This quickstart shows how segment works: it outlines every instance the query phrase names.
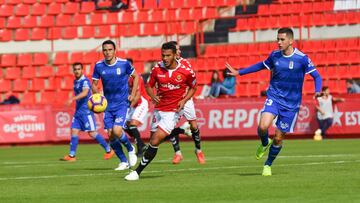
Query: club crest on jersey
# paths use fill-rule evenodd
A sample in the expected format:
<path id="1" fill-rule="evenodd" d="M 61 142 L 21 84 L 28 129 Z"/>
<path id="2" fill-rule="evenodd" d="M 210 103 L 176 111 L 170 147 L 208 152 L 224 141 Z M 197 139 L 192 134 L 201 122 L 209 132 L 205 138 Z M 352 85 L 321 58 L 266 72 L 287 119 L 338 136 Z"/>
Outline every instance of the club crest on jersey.
<path id="1" fill-rule="evenodd" d="M 294 62 L 292 61 L 290 61 L 289 65 L 289 69 L 293 69 L 294 67 Z"/>
<path id="2" fill-rule="evenodd" d="M 117 75 L 121 75 L 121 70 L 122 69 L 118 68 L 115 70 L 117 71 Z"/>
<path id="3" fill-rule="evenodd" d="M 177 75 L 175 80 L 177 81 L 175 82 L 181 82 L 182 80 L 182 79 L 181 75 Z"/>

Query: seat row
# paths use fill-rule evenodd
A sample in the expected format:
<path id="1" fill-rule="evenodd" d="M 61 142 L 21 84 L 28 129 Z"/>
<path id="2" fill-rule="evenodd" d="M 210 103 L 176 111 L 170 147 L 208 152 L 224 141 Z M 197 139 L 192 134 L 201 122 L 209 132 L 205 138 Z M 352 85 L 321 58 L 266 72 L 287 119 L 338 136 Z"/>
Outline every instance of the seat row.
<path id="1" fill-rule="evenodd" d="M 320 13 L 334 10 L 334 1 L 332 0 L 328 0 L 324 1 L 305 2 L 291 3 L 284 3 L 276 4 L 278 3 L 264 4 L 259 4 L 257 14 L 261 16 L 280 15 L 285 14 L 306 13 Z"/>
<path id="2" fill-rule="evenodd" d="M 350 11 L 348 12 L 336 12 L 322 13 L 306 14 L 302 15 L 298 14 L 286 15 L 259 16 L 248 17 L 242 18 L 238 18 L 236 26 L 232 31 L 242 31 L 264 29 L 272 29 L 282 27 L 297 27 L 302 26 L 306 27 L 317 26 L 328 26 L 341 25 L 360 24 L 360 12 Z"/>

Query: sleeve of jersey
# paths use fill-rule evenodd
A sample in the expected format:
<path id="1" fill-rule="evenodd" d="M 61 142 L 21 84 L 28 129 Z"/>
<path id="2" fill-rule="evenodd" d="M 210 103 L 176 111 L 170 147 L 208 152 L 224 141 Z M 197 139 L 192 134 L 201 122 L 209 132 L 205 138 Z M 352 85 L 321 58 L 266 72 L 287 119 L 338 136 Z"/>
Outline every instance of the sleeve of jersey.
<path id="1" fill-rule="evenodd" d="M 310 74 L 313 78 L 315 82 L 315 92 L 318 93 L 316 92 L 321 92 L 322 84 L 322 79 L 320 75 L 316 69 L 313 69 L 315 70 L 310 73 Z"/>
<path id="2" fill-rule="evenodd" d="M 250 73 L 256 72 L 261 70 L 265 68 L 268 68 L 264 66 L 263 62 L 258 62 L 260 63 L 257 63 L 247 68 L 239 70 L 239 74 L 242 75 L 244 75 Z"/>
<path id="3" fill-rule="evenodd" d="M 100 74 L 99 76 L 97 65 L 95 65 L 92 77 L 92 79 L 97 80 L 101 79 L 100 78 Z"/>
<path id="4" fill-rule="evenodd" d="M 194 71 L 190 69 L 187 80 L 187 85 L 192 88 L 196 86 L 197 84 L 196 79 L 196 75 Z"/>
<path id="5" fill-rule="evenodd" d="M 156 70 L 154 69 L 153 69 L 150 74 L 148 81 L 145 86 L 152 87 L 154 87 L 156 82 L 156 77 L 155 79 L 156 74 Z"/>
<path id="6" fill-rule="evenodd" d="M 90 89 L 90 85 L 88 81 L 86 81 L 88 80 L 84 81 L 82 89 L 84 90 L 85 89 Z"/>
<path id="7" fill-rule="evenodd" d="M 132 75 L 133 74 L 135 70 L 133 66 L 134 65 L 131 65 L 128 61 L 126 64 L 127 66 L 126 71 L 128 75 Z"/>
<path id="8" fill-rule="evenodd" d="M 269 70 L 271 70 L 273 67 L 273 59 L 272 61 L 273 51 L 268 57 L 267 59 L 262 62 L 265 67 Z"/>
<path id="9" fill-rule="evenodd" d="M 302 61 L 305 67 L 305 73 L 308 74 L 316 70 L 316 69 L 310 58 L 307 58 L 309 57 L 305 55 L 302 59 Z"/>

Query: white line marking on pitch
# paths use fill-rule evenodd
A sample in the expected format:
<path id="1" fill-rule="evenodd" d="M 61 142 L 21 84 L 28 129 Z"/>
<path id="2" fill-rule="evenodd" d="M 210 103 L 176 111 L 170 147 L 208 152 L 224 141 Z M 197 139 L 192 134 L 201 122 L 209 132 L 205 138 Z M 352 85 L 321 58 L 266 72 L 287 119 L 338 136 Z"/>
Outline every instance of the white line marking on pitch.
<path id="1" fill-rule="evenodd" d="M 119 175 L 119 173 L 114 172 L 111 172 L 107 173 L 100 173 L 80 174 L 58 175 L 36 176 L 11 177 L 5 178 L 0 178 L 0 181 L 15 180 L 22 180 L 43 179 L 59 178 L 76 177 L 83 177 L 100 176 L 115 175 Z M 195 171 L 219 170 L 228 169 L 252 168 L 258 168 L 262 166 L 256 165 L 244 165 L 242 166 L 230 166 L 216 167 L 212 167 L 202 168 L 204 167 L 194 168 L 177 169 L 161 170 L 145 171 L 142 173 L 153 173 L 174 172 Z M 354 160 L 350 161 L 338 160 L 339 161 L 321 162 L 310 162 L 306 163 L 290 164 L 281 164 L 275 165 L 278 167 L 299 166 L 315 165 L 336 164 L 356 163 L 360 163 L 360 160 Z"/>

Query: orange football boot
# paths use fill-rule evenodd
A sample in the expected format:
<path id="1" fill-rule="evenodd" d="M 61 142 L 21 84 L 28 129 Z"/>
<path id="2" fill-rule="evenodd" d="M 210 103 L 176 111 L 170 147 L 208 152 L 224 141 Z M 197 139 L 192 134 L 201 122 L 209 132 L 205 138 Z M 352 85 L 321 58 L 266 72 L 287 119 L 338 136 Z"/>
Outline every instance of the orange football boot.
<path id="1" fill-rule="evenodd" d="M 110 151 L 111 152 L 105 153 L 103 158 L 105 159 L 103 160 L 108 160 L 112 158 L 113 157 L 115 153 L 114 154 L 114 150 L 111 149 Z"/>
<path id="2" fill-rule="evenodd" d="M 195 152 L 197 157 L 198 163 L 203 164 L 205 164 L 206 163 L 205 158 L 205 157 L 202 151 L 197 151 L 199 152 Z"/>
<path id="3" fill-rule="evenodd" d="M 75 162 L 76 161 L 76 157 L 71 157 L 70 155 L 66 155 L 62 158 L 59 159 L 62 161 Z"/>
<path id="4" fill-rule="evenodd" d="M 175 152 L 175 154 L 172 161 L 173 164 L 179 164 L 183 158 L 184 157 L 180 154 L 176 154 Z"/>

